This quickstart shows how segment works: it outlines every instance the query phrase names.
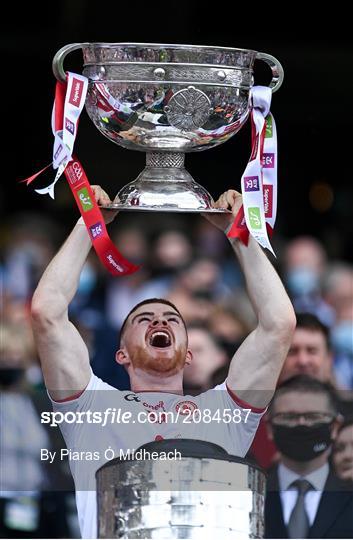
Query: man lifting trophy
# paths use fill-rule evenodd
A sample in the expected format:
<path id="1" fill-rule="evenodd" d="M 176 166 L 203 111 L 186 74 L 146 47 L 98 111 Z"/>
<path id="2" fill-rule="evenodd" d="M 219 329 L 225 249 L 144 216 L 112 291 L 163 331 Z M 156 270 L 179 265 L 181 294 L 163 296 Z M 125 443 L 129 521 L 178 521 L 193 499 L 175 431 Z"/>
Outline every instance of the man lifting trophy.
<path id="1" fill-rule="evenodd" d="M 261 418 L 273 394 L 295 327 L 295 313 L 282 283 L 261 247 L 271 248 L 268 237 L 275 220 L 276 171 L 275 124 L 269 109 L 271 92 L 279 88 L 284 74 L 278 61 L 269 55 L 249 50 L 203 46 L 120 43 L 70 44 L 57 53 L 52 64 L 59 83 L 53 117 L 54 161 L 58 178 L 64 171 L 82 216 L 44 273 L 35 292 L 32 304 L 33 327 L 45 381 L 56 414 L 76 420 L 60 424 L 68 449 L 79 456 L 68 460 L 75 482 L 81 534 L 85 538 L 207 538 L 263 537 L 264 474 L 244 460 Z M 227 236 L 244 274 L 248 292 L 258 323 L 234 354 L 224 384 L 197 396 L 183 395 L 183 371 L 193 360 L 182 312 L 167 299 L 147 298 L 128 313 L 122 326 L 115 361 L 126 369 L 130 379 L 131 391 L 118 391 L 92 373 L 88 349 L 79 333 L 69 319 L 68 308 L 77 289 L 80 273 L 93 244 L 107 266 L 123 268 L 121 274 L 136 270 L 116 257 L 110 244 L 103 242 L 105 226 L 123 210 L 139 211 L 200 212 Z M 106 137 L 124 148 L 146 152 L 146 167 L 134 181 L 123 187 L 111 199 L 101 186 L 90 186 L 79 161 L 72 153 L 79 113 L 84 104 L 94 124 Z M 242 178 L 242 194 L 230 188 L 215 201 L 200 184 L 196 183 L 184 167 L 184 153 L 205 150 L 226 141 L 241 128 L 251 113 L 253 126 L 251 158 Z M 274 74 L 269 88 L 253 86 L 253 65 L 257 58 L 268 62 Z M 82 48 L 84 64 L 83 76 L 64 72 L 63 63 L 68 52 Z"/>

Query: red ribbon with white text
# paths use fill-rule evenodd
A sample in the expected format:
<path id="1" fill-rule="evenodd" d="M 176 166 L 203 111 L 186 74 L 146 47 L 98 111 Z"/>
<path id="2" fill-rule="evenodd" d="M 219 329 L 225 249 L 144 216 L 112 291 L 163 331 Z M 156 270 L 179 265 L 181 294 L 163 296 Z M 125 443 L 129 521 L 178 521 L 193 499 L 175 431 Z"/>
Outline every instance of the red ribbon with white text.
<path id="1" fill-rule="evenodd" d="M 110 240 L 102 214 L 95 200 L 94 194 L 82 165 L 74 155 L 73 158 L 66 167 L 64 173 L 91 238 L 93 246 L 99 258 L 104 266 L 114 275 L 126 275 L 136 271 L 139 267 L 131 263 L 125 259 Z"/>
<path id="2" fill-rule="evenodd" d="M 83 76 L 67 72 L 67 83 L 57 82 L 56 86 L 55 101 L 52 116 L 52 129 L 54 136 L 53 159 L 53 168 L 58 169 L 54 181 L 46 188 L 35 190 L 38 194 L 49 194 L 54 200 L 54 187 L 64 171 L 65 175 L 91 239 L 94 248 L 100 260 L 110 273 L 115 276 L 121 276 L 130 274 L 141 268 L 127 261 L 110 240 L 101 211 L 98 206 L 86 174 L 79 160 L 72 153 L 77 131 L 79 117 L 83 107 L 87 91 L 88 80 Z M 27 186 L 33 181 L 45 170 L 49 167 L 49 165 L 26 180 Z"/>

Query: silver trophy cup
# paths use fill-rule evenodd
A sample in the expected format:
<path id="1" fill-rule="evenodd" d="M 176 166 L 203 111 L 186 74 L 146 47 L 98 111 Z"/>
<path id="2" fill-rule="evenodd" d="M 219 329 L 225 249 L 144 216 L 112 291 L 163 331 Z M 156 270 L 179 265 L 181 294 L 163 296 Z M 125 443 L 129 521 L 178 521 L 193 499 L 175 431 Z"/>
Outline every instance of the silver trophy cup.
<path id="1" fill-rule="evenodd" d="M 255 60 L 260 59 L 267 63 L 273 72 L 270 86 L 274 92 L 281 86 L 283 79 L 283 69 L 278 60 L 267 54 L 252 50 L 194 45 L 123 43 L 77 43 L 66 45 L 57 52 L 53 60 L 53 72 L 58 80 L 65 81 L 64 60 L 68 53 L 82 48 L 84 63 L 83 75 L 89 80 L 86 108 L 91 119 L 100 132 L 113 142 L 125 148 L 146 152 L 146 166 L 136 179 L 120 189 L 113 203 L 105 208 L 128 210 L 187 212 L 225 212 L 213 208 L 213 199 L 203 186 L 195 181 L 184 166 L 185 153 L 207 150 L 226 141 L 241 129 L 248 117 L 251 108 L 250 90 L 253 85 L 253 68 Z"/>
<path id="2" fill-rule="evenodd" d="M 264 502 L 266 482 L 265 474 L 259 468 L 244 460 L 230 455 L 217 445 L 199 440 L 167 439 L 159 443 L 148 443 L 142 447 L 149 451 L 169 451 L 175 449 L 181 453 L 181 460 L 114 459 L 101 467 L 96 473 L 98 516 L 98 538 L 127 538 L 211 540 L 215 539 L 234 540 L 264 537 Z"/>

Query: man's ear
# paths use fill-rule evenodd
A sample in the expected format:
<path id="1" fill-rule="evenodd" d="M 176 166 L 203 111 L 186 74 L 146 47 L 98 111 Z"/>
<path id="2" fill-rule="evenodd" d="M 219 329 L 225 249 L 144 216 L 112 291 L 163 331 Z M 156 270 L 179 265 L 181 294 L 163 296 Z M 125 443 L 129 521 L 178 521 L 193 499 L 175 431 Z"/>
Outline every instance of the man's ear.
<path id="1" fill-rule="evenodd" d="M 193 359 L 193 353 L 188 349 L 186 353 L 186 358 L 185 363 L 186 365 L 190 365 Z"/>
<path id="2" fill-rule="evenodd" d="M 115 360 L 117 363 L 126 367 L 131 363 L 128 355 L 126 349 L 122 348 L 117 351 L 115 355 Z"/>
<path id="3" fill-rule="evenodd" d="M 342 415 L 340 414 L 339 413 L 333 422 L 332 428 L 331 435 L 332 440 L 335 440 L 337 436 L 339 429 L 343 423 L 344 419 Z"/>
<path id="4" fill-rule="evenodd" d="M 332 352 L 328 351 L 326 355 L 324 366 L 324 376 L 327 380 L 332 382 L 333 376 L 333 371 L 334 357 Z"/>

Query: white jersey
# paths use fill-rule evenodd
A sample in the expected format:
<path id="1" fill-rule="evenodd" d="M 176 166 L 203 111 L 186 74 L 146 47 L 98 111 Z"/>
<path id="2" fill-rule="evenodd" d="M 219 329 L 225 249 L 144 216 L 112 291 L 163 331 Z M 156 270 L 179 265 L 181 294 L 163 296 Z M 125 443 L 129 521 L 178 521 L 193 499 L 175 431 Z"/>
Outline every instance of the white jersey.
<path id="1" fill-rule="evenodd" d="M 117 390 L 97 377 L 92 373 L 89 384 L 83 393 L 76 399 L 58 403 L 52 400 L 54 412 L 71 413 L 67 417 L 68 421 L 59 424 L 67 446 L 70 467 L 75 483 L 77 508 L 82 538 L 97 538 L 97 514 L 95 484 L 95 472 L 105 463 L 114 457 L 119 457 L 120 452 L 132 451 L 149 442 L 163 439 L 178 438 L 197 439 L 214 443 L 224 448 L 228 453 L 241 457 L 245 456 L 252 442 L 260 420 L 265 411 L 248 408 L 229 391 L 224 383 L 195 397 L 154 391 L 137 393 Z M 86 423 L 84 414 L 91 410 L 91 420 L 95 418 L 98 423 Z M 124 413 L 132 414 L 128 423 L 121 422 Z M 146 421 L 147 415 L 152 412 L 156 418 L 155 422 Z M 107 410 L 109 410 L 108 422 L 104 425 L 104 417 L 107 421 Z"/>

